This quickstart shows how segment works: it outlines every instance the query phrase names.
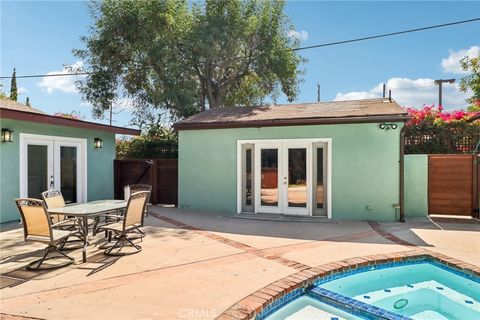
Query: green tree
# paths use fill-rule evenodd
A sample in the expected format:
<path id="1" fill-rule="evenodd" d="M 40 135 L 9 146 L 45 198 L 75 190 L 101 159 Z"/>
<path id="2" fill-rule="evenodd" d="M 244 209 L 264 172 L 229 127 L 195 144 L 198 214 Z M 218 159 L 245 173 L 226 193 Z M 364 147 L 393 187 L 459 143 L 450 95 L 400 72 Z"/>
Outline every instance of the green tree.
<path id="1" fill-rule="evenodd" d="M 297 96 L 303 59 L 293 49 L 299 46 L 299 41 L 288 34 L 293 28 L 283 11 L 284 2 L 275 0 L 258 1 L 254 0 L 207 0 L 199 4 L 190 4 L 185 0 L 173 0 L 125 1 L 108 0 L 89 3 L 94 21 L 89 35 L 82 38 L 86 46 L 86 50 L 74 50 L 75 54 L 84 61 L 85 68 L 90 74 L 83 80 L 77 83 L 83 98 L 94 105 L 94 116 L 101 117 L 116 97 L 129 96 L 134 102 L 134 116 L 138 124 L 145 124 L 143 119 L 153 119 L 166 110 L 174 119 L 190 115 L 204 109 L 245 105 L 262 104 L 266 96 L 275 99 L 282 91 L 290 101 Z"/>
<path id="2" fill-rule="evenodd" d="M 471 108 L 475 107 L 476 102 L 480 101 L 480 54 L 475 57 L 464 57 L 461 61 L 461 65 L 463 70 L 470 73 L 464 77 L 460 81 L 460 90 L 464 92 L 471 90 L 473 95 L 466 101 L 472 104 Z"/>
<path id="3" fill-rule="evenodd" d="M 3 84 L 0 84 L 0 99 L 7 99 L 7 95 L 3 92 Z"/>
<path id="4" fill-rule="evenodd" d="M 16 73 L 16 71 L 14 67 L 11 80 L 10 95 L 10 100 L 17 101 L 18 96 L 17 91 Z"/>
<path id="5" fill-rule="evenodd" d="M 178 138 L 173 129 L 156 125 L 154 126 L 150 126 L 144 129 L 141 136 L 130 139 L 124 138 L 116 141 L 116 159 L 139 158 L 177 158 L 178 154 Z"/>
<path id="6" fill-rule="evenodd" d="M 27 106 L 31 106 L 30 102 L 29 97 L 26 97 L 26 100 L 25 105 Z"/>

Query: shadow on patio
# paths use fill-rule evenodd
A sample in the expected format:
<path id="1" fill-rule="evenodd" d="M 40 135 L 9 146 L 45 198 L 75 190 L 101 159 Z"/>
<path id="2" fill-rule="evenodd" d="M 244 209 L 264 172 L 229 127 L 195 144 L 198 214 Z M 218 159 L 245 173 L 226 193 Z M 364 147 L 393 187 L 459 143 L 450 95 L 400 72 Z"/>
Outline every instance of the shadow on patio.
<path id="1" fill-rule="evenodd" d="M 15 222 L 2 225 L 0 253 L 0 289 L 11 288 L 32 280 L 45 280 L 55 278 L 74 270 L 79 270 L 88 271 L 87 277 L 101 272 L 114 265 L 121 257 L 107 256 L 103 254 L 103 249 L 99 249 L 99 246 L 106 241 L 104 234 L 100 233 L 94 237 L 89 235 L 89 245 L 87 251 L 88 259 L 87 263 L 81 263 L 81 249 L 65 250 L 65 253 L 75 258 L 75 263 L 65 267 L 57 269 L 31 271 L 26 269 L 26 265 L 31 262 L 42 257 L 46 245 L 36 242 L 25 242 L 23 238 L 23 230 L 21 224 Z M 167 237 L 173 237 L 187 241 L 192 237 L 187 230 L 178 229 L 173 232 L 168 232 L 156 223 L 152 223 L 158 226 L 145 226 L 143 230 L 148 238 L 152 241 L 161 240 Z"/>

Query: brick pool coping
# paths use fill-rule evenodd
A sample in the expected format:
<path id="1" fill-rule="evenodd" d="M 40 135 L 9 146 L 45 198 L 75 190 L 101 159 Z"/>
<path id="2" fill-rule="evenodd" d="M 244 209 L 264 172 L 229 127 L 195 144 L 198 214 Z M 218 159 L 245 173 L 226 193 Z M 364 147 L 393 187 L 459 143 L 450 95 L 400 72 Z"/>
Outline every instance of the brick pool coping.
<path id="1" fill-rule="evenodd" d="M 448 266 L 476 276 L 480 276 L 480 267 L 463 262 L 445 255 L 424 249 L 415 249 L 413 250 L 351 258 L 325 264 L 300 271 L 284 278 L 276 281 L 253 293 L 232 306 L 216 318 L 219 320 L 241 320 L 252 319 L 262 311 L 267 305 L 289 293 L 296 289 L 308 287 L 318 279 L 331 274 L 367 266 L 378 264 L 404 261 L 418 259 L 430 259 L 444 264 Z"/>

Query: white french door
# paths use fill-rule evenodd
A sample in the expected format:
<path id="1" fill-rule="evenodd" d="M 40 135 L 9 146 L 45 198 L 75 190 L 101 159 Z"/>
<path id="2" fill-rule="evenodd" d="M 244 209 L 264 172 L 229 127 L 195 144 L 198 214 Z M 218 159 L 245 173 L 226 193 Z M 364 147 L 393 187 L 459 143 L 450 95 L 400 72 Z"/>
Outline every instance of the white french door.
<path id="1" fill-rule="evenodd" d="M 280 143 L 274 142 L 255 143 L 255 154 L 256 156 L 254 168 L 255 194 L 255 211 L 261 213 L 282 213 L 282 174 L 282 148 Z"/>
<path id="2" fill-rule="evenodd" d="M 60 189 L 63 195 L 66 203 L 81 203 L 86 201 L 86 140 L 61 137 L 24 134 L 20 134 L 20 197 L 41 198 L 41 192 L 51 189 Z"/>
<path id="3" fill-rule="evenodd" d="M 289 142 L 266 142 L 255 144 L 256 163 L 255 164 L 255 177 L 256 185 L 255 190 L 256 208 L 256 212 L 263 213 L 280 213 L 294 215 L 309 215 L 310 211 L 311 167 L 310 161 L 311 147 L 309 143 Z"/>
<path id="4" fill-rule="evenodd" d="M 281 213 L 293 215 L 310 215 L 311 197 L 312 180 L 311 167 L 311 145 L 308 143 L 290 142 L 282 144 L 283 153 L 282 162 L 282 197 L 283 209 Z"/>
<path id="5" fill-rule="evenodd" d="M 331 164 L 330 157 L 331 139 L 297 139 L 275 140 L 260 140 L 238 141 L 238 148 L 239 160 L 237 169 L 238 177 L 238 195 L 237 212 L 243 212 L 284 214 L 291 215 L 304 215 L 326 216 L 330 217 L 331 211 L 329 204 L 331 197 L 330 190 Z"/>

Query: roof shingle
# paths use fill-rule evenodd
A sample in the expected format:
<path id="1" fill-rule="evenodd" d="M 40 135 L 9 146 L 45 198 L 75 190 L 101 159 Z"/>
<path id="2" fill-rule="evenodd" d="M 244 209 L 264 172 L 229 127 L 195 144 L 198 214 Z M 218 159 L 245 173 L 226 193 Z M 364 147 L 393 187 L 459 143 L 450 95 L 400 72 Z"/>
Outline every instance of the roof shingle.
<path id="1" fill-rule="evenodd" d="M 230 127 L 246 127 L 268 125 L 299 125 L 306 124 L 372 122 L 377 120 L 382 121 L 404 121 L 408 116 L 407 112 L 393 100 L 383 99 L 367 99 L 365 100 L 342 101 L 296 104 L 274 105 L 258 107 L 239 107 L 211 109 L 192 116 L 179 122 L 173 126 L 177 129 L 213 128 Z"/>
<path id="2" fill-rule="evenodd" d="M 42 114 L 47 114 L 42 111 L 20 103 L 16 101 L 13 101 L 9 99 L 0 99 L 0 108 L 19 111 L 35 113 Z"/>

